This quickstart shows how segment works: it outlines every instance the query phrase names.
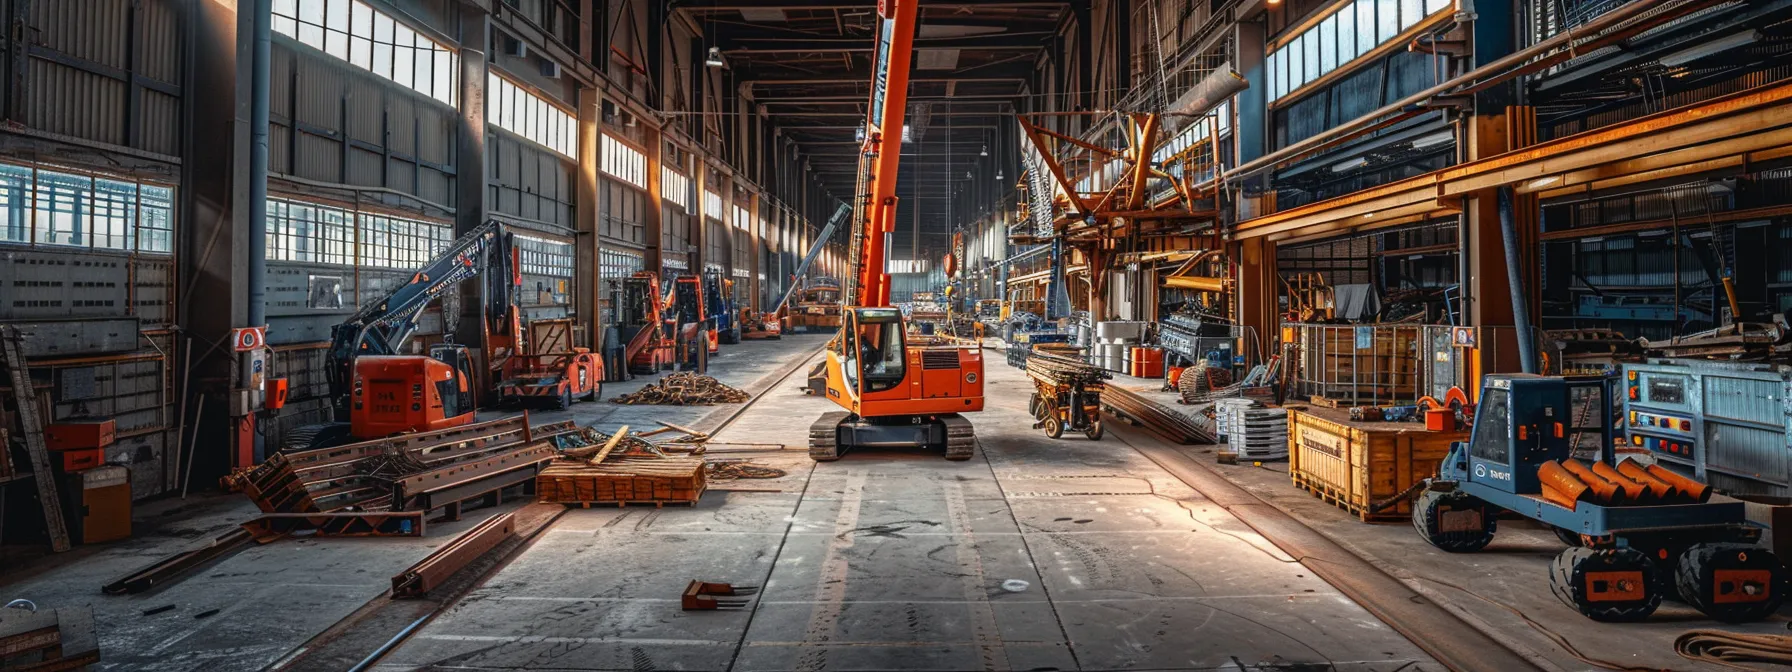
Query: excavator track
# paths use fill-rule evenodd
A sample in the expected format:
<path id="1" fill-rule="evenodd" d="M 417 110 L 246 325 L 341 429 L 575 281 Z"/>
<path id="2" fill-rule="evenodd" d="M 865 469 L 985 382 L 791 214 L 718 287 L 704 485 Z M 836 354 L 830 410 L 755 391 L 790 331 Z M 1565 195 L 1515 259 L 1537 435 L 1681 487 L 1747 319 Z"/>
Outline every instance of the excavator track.
<path id="1" fill-rule="evenodd" d="M 969 420 L 958 414 L 952 414 L 939 417 L 946 429 L 946 439 L 945 456 L 947 460 L 962 461 L 970 459 L 974 456 L 976 445 L 976 439 L 973 427 Z"/>
<path id="2" fill-rule="evenodd" d="M 828 462 L 838 460 L 842 455 L 838 445 L 838 426 L 851 414 L 844 411 L 824 413 L 810 428 L 809 455 L 816 462 Z"/>

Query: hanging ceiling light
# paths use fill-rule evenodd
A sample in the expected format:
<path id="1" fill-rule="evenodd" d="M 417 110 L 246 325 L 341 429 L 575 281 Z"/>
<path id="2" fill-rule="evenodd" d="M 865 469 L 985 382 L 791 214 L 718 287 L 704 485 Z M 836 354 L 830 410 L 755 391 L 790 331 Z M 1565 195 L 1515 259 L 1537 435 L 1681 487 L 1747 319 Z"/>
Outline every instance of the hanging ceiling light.
<path id="1" fill-rule="evenodd" d="M 987 145 L 984 145 L 980 151 L 979 156 L 983 157 L 987 157 L 989 154 Z"/>
<path id="2" fill-rule="evenodd" d="M 1000 180 L 1004 180 L 1004 175 L 1002 169 L 999 167 L 996 173 L 995 179 Z"/>
<path id="3" fill-rule="evenodd" d="M 716 68 L 720 68 L 725 66 L 725 62 L 721 53 L 718 47 L 712 46 L 708 50 L 705 62 L 706 66 Z"/>

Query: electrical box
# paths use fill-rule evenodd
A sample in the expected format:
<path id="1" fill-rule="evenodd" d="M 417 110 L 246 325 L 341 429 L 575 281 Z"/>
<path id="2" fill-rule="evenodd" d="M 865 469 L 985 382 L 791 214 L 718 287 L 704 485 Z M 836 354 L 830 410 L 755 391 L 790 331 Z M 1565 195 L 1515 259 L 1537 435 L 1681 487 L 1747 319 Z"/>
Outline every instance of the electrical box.
<path id="1" fill-rule="evenodd" d="M 1792 366 L 1662 358 L 1622 365 L 1624 406 L 1621 421 L 1631 448 L 1650 451 L 1664 465 L 1708 483 L 1729 495 L 1792 496 Z"/>

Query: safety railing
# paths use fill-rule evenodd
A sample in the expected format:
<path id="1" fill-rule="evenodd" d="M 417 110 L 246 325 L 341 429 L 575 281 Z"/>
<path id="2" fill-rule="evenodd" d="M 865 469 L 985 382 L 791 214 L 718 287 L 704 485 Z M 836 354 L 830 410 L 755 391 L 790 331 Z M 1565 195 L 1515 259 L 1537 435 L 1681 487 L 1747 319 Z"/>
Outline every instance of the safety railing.
<path id="1" fill-rule="evenodd" d="M 1284 326 L 1283 340 L 1290 351 L 1290 393 L 1297 400 L 1320 396 L 1343 405 L 1399 405 L 1416 403 L 1422 396 L 1443 399 L 1452 387 L 1461 387 L 1472 400 L 1478 393 L 1480 374 L 1519 370 L 1516 328 L 1508 326 L 1459 327 L 1446 325 L 1339 325 L 1293 324 Z"/>

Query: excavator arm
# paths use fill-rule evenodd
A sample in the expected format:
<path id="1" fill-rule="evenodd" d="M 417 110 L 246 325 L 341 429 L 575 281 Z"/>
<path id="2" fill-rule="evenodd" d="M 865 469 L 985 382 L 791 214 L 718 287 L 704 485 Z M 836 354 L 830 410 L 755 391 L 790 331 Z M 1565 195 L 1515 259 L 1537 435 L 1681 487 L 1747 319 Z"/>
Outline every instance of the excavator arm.
<path id="1" fill-rule="evenodd" d="M 349 390 L 355 359 L 367 355 L 396 355 L 417 329 L 419 318 L 429 304 L 445 295 L 461 282 L 484 274 L 487 283 L 484 294 L 488 332 L 513 341 L 516 329 L 514 305 L 520 285 L 512 236 L 499 222 L 491 221 L 461 236 L 414 273 L 409 281 L 378 301 L 366 305 L 344 322 L 332 328 L 332 343 L 327 356 L 327 369 L 332 395 L 339 399 L 345 398 Z"/>

